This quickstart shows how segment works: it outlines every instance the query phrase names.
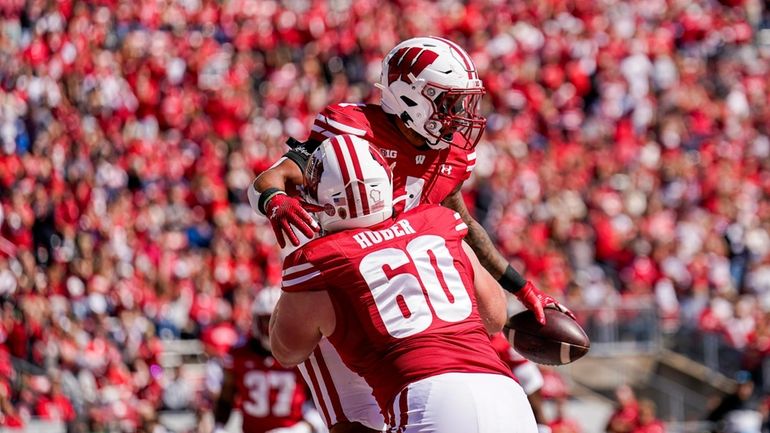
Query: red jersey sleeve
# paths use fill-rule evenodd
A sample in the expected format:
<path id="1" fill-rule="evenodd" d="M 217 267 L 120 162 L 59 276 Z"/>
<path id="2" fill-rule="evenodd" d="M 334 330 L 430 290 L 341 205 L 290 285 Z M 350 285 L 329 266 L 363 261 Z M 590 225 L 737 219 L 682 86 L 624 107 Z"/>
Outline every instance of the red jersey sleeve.
<path id="1" fill-rule="evenodd" d="M 304 247 L 295 251 L 287 257 L 284 261 L 282 276 L 282 290 L 289 292 L 296 292 L 317 291 L 325 289 L 324 279 L 324 275 L 321 269 L 311 262 L 308 258 Z"/>
<path id="2" fill-rule="evenodd" d="M 343 103 L 328 106 L 321 112 L 317 116 L 311 129 L 310 139 L 316 141 L 321 142 L 331 137 L 344 134 L 351 134 L 363 137 L 366 136 L 371 129 L 369 121 L 363 110 L 366 104 L 353 104 Z"/>
<path id="3" fill-rule="evenodd" d="M 448 208 L 438 205 L 430 205 L 432 208 L 423 213 L 423 218 L 426 218 L 434 227 L 441 227 L 441 234 L 447 239 L 462 239 L 468 234 L 468 227 L 462 219 L 461 215 L 457 212 Z"/>

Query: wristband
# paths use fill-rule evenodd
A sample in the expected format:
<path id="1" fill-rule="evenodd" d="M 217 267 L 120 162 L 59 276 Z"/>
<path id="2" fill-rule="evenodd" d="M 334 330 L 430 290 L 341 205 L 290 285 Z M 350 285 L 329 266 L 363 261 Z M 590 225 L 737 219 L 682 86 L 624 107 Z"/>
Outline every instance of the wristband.
<path id="1" fill-rule="evenodd" d="M 265 207 L 269 200 L 279 194 L 286 194 L 285 192 L 277 188 L 269 188 L 262 193 L 261 193 L 259 197 L 257 206 L 259 211 L 264 215 L 266 215 Z"/>
<path id="2" fill-rule="evenodd" d="M 258 213 L 262 213 L 259 208 L 259 199 L 261 195 L 255 188 L 253 182 L 247 187 L 247 196 L 250 206 L 254 212 Z"/>
<path id="3" fill-rule="evenodd" d="M 506 269 L 502 276 L 497 280 L 500 285 L 507 291 L 513 294 L 517 293 L 520 290 L 526 285 L 526 280 L 515 270 L 509 264 Z"/>

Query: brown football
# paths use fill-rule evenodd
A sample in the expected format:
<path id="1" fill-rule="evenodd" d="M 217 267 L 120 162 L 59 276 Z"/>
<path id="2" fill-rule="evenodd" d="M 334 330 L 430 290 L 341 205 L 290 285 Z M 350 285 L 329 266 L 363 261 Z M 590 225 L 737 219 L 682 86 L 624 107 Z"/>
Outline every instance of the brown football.
<path id="1" fill-rule="evenodd" d="M 509 318 L 504 330 L 509 341 L 517 352 L 529 360 L 539 364 L 552 365 L 564 365 L 573 362 L 588 353 L 590 346 L 590 340 L 580 325 L 568 315 L 554 308 L 545 308 L 546 325 L 542 325 L 537 321 L 533 312 L 529 311 L 524 311 Z"/>

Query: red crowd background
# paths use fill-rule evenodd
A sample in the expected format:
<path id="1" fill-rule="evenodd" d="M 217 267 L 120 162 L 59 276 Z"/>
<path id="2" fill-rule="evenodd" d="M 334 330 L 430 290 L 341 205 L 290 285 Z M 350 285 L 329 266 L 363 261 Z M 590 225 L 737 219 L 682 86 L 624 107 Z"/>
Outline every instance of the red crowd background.
<path id="1" fill-rule="evenodd" d="M 31 416 L 65 420 L 77 429 L 153 429 L 156 410 L 207 406 L 214 384 L 182 402 L 172 397 L 188 384 L 182 372 L 158 367 L 163 339 L 201 339 L 211 355 L 221 353 L 248 333 L 251 300 L 258 289 L 280 282 L 280 259 L 271 230 L 248 206 L 244 188 L 284 152 L 286 137 L 306 138 L 315 114 L 330 102 L 378 102 L 377 82 L 383 55 L 402 39 L 423 34 L 444 35 L 465 47 L 474 59 L 487 89 L 483 109 L 489 124 L 478 150 L 478 164 L 465 192 L 468 203 L 505 253 L 542 288 L 576 309 L 604 307 L 639 298 L 653 305 L 668 332 L 687 327 L 718 335 L 740 354 L 741 368 L 756 372 L 770 351 L 770 108 L 768 104 L 770 44 L 765 6 L 757 0 L 447 1 L 192 0 L 90 1 L 0 0 L 0 422 L 3 426 L 23 425 Z M 11 358 L 45 369 L 46 375 L 24 374 Z"/>

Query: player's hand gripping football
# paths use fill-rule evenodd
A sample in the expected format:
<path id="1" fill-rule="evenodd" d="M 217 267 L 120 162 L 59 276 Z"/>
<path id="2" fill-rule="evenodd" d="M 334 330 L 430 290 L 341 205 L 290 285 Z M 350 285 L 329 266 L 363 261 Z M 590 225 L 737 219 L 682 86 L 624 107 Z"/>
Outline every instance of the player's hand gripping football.
<path id="1" fill-rule="evenodd" d="M 293 230 L 292 226 L 299 230 L 302 234 L 311 239 L 320 229 L 318 224 L 309 212 L 316 212 L 324 209 L 289 196 L 285 193 L 280 193 L 269 199 L 265 206 L 266 215 L 270 222 L 281 249 L 286 246 L 285 236 L 294 246 L 299 246 L 300 242 Z"/>
<path id="2" fill-rule="evenodd" d="M 542 325 L 546 324 L 544 308 L 554 308 L 568 315 L 574 320 L 575 316 L 571 311 L 559 303 L 552 297 L 540 291 L 531 281 L 527 281 L 524 287 L 514 294 L 517 298 L 526 308 L 534 313 L 537 319 Z"/>

